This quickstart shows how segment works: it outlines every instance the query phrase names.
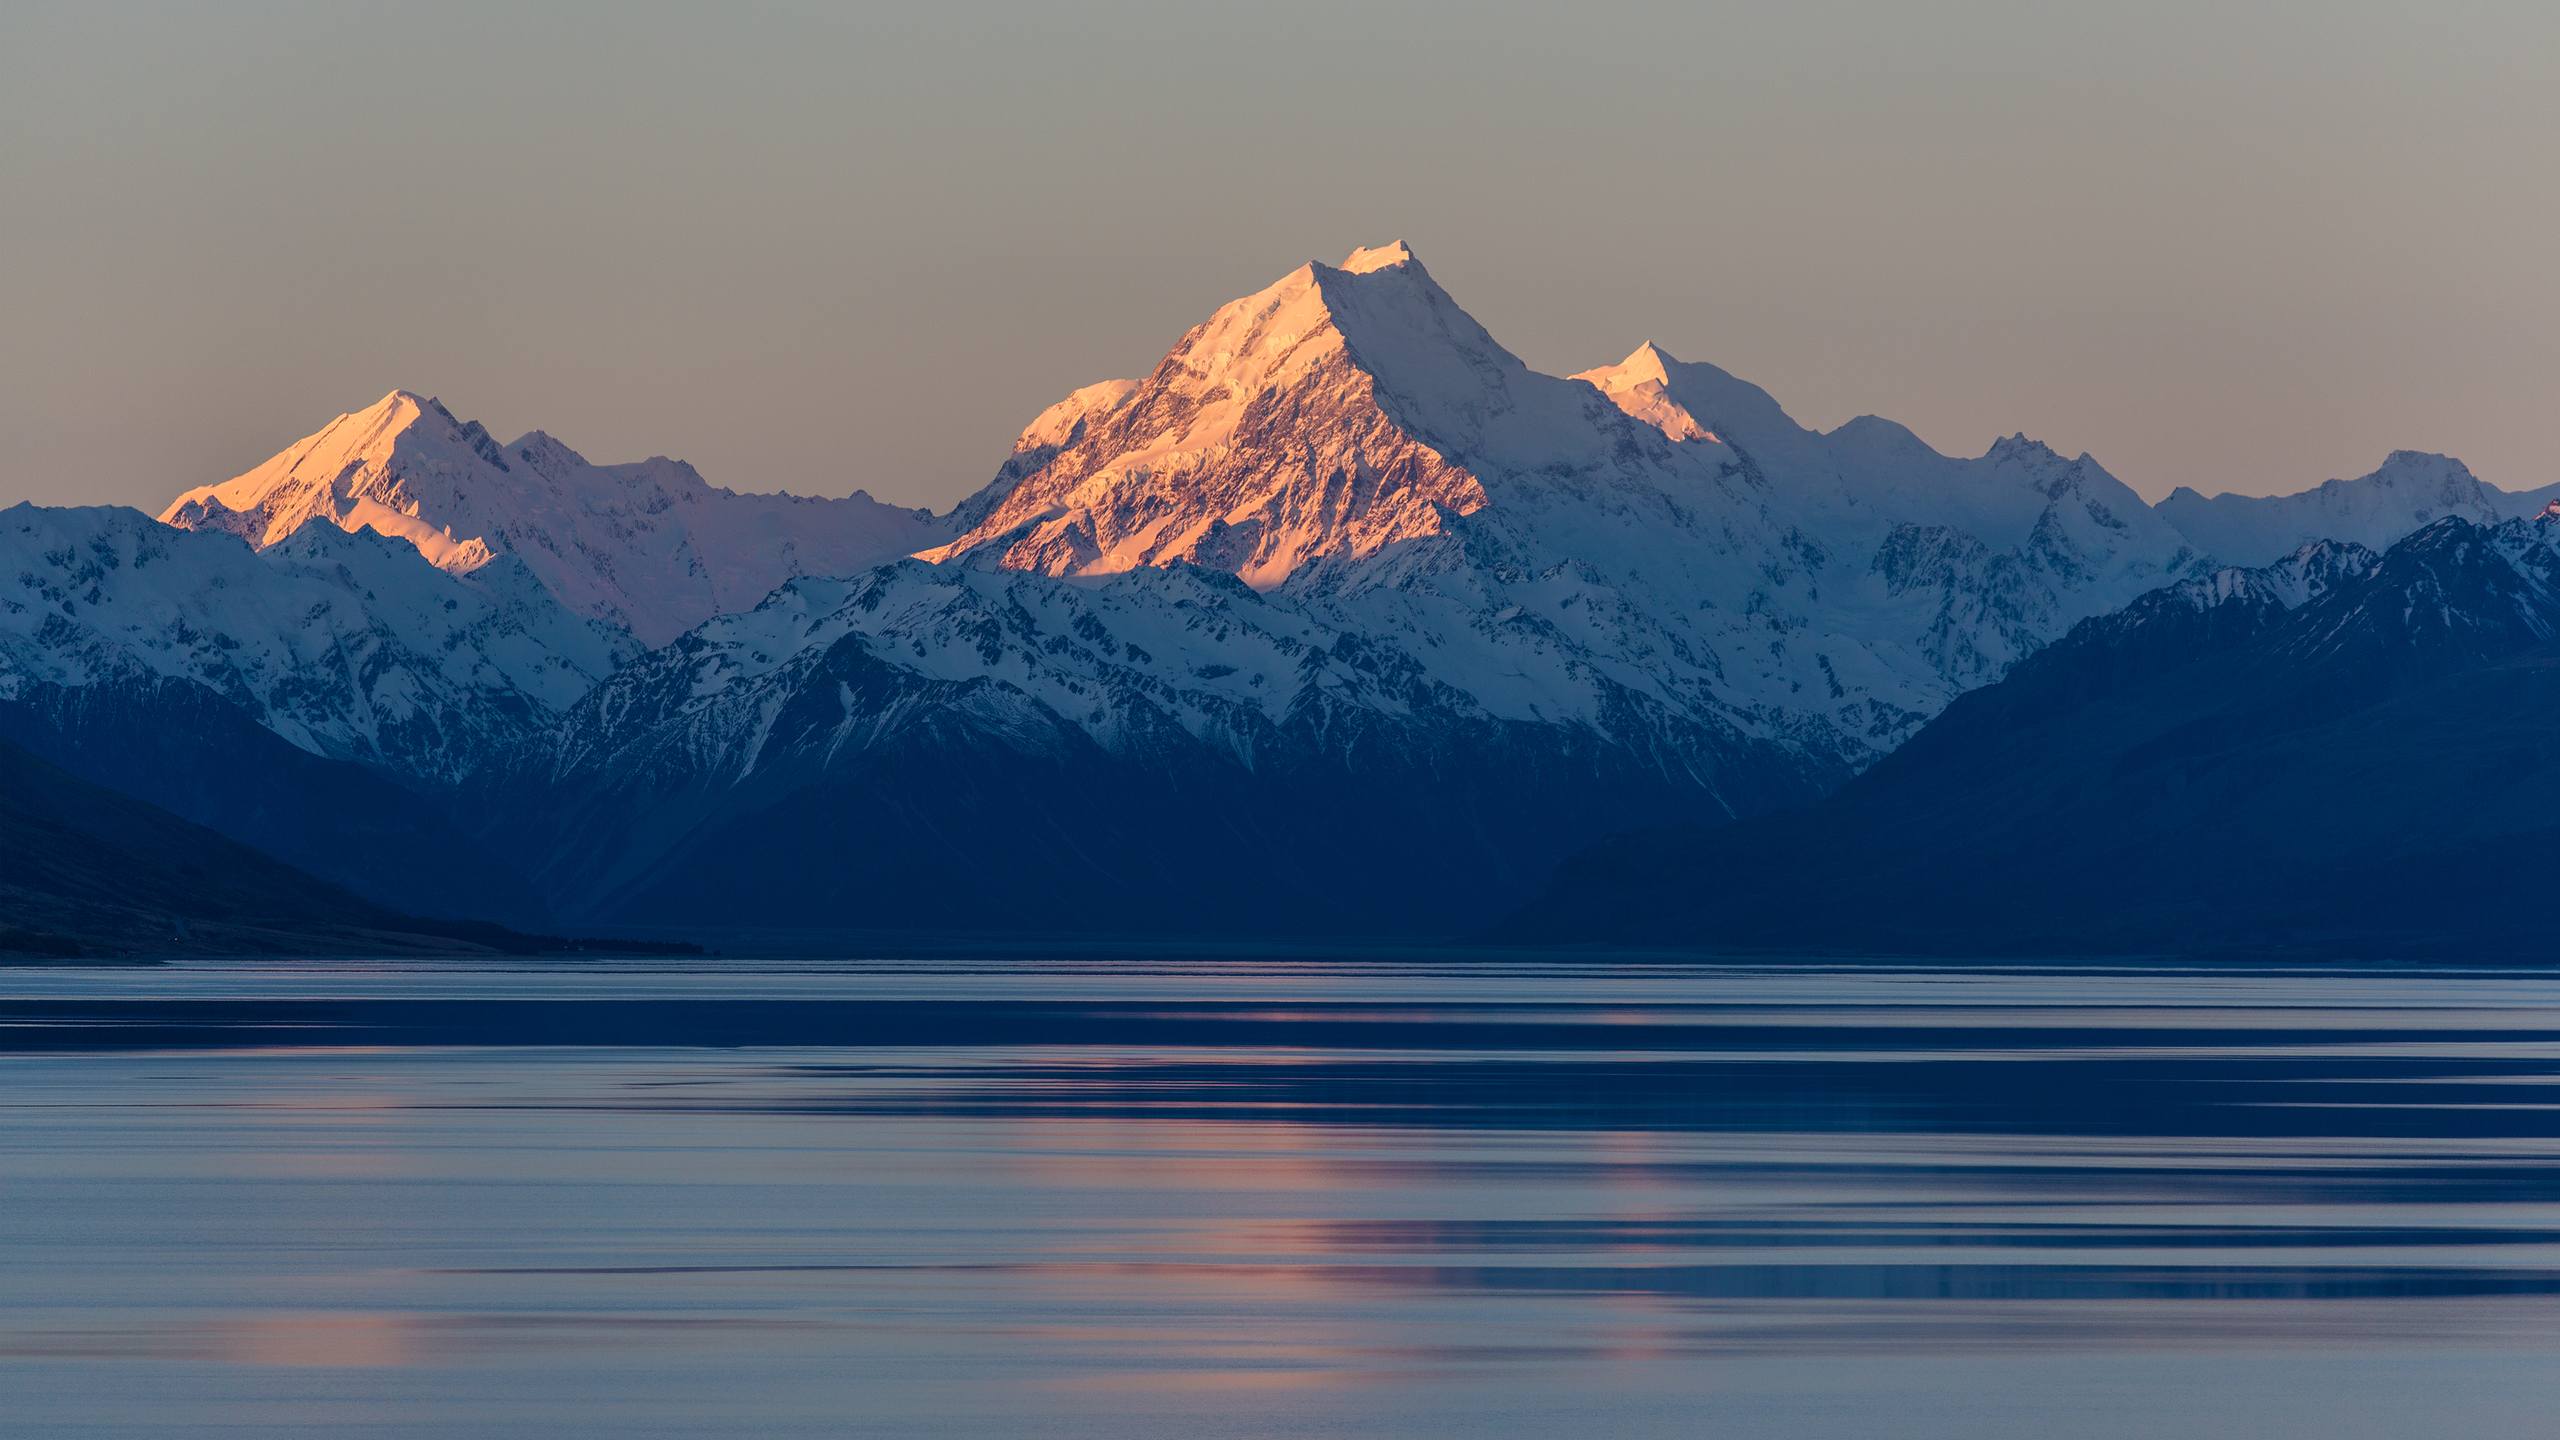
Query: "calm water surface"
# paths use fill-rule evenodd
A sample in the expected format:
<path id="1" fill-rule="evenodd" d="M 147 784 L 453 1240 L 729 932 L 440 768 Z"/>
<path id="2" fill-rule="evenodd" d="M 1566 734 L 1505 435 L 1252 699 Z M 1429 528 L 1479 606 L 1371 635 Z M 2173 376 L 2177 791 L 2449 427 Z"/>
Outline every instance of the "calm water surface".
<path id="1" fill-rule="evenodd" d="M 714 969 L 251 966 L 0 971 L 0 1432 L 11 1435 L 754 1436 L 2551 1436 L 2560 1421 L 2560 976 L 2538 973 L 1397 965 L 721 965 Z"/>

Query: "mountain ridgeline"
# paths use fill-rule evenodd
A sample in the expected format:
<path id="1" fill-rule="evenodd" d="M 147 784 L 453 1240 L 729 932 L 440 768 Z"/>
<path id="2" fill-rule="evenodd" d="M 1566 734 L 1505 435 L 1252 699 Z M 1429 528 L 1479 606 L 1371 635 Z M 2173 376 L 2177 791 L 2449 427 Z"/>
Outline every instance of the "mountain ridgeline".
<path id="1" fill-rule="evenodd" d="M 1566 378 L 1534 372 L 1479 327 L 1401 244 L 1302 267 L 1196 326 L 1145 377 L 1087 385 L 1033 419 L 987 486 L 946 514 L 719 489 L 676 460 L 598 466 L 539 431 L 509 444 L 406 390 L 338 420 L 243 476 L 183 493 L 159 519 L 120 510 L 0 510 L 0 735 L 72 776 L 202 826 L 386 911 L 684 935 L 1442 936 L 1480 932 L 1534 894 L 1522 935 L 1678 943 L 1785 943 L 1788 913 L 1729 904 L 1729 875 L 1768 889 L 1834 843 L 1953 913 L 1981 913 L 2011 877 L 1967 872 L 1949 889 L 1884 861 L 1975 824 L 2014 827 L 2021 893 L 2076 864 L 2128 877 L 2133 828 L 2036 829 L 2048 790 L 1966 770 L 2083 691 L 2151 691 L 2215 735 L 2280 711 L 2337 724 L 2382 681 L 2329 660 L 2320 690 L 2247 647 L 2396 584 L 2535 624 L 2543 497 L 2495 491 L 2444 458 L 2396 454 L 2374 475 L 2268 501 L 2180 494 L 2153 508 L 2097 465 L 2013 435 L 1977 458 L 1946 457 L 1886 419 L 1809 430 L 1756 385 L 1644 344 L 1620 363 Z M 2196 877 L 2302 896 L 2338 862 L 2339 825 L 2230 869 L 2213 841 L 2191 851 Z M 2211 808 L 2243 799 L 2184 783 L 2156 822 L 2254 834 Z M 2474 589 L 2399 556 L 2475 533 Z M 2366 640 L 2378 671 L 2437 664 L 2415 630 Z M 2072 906 L 2057 888 L 2043 913 L 2011 909 L 2009 930 L 2065 938 Z M 2081 765 L 2125 762 L 2054 740 L 2053 777 Z M 1853 843 L 1853 828 L 1865 804 L 1901 818 Z M 1907 909 L 1911 937 L 1963 930 Z M 2105 945 L 2156 933 L 2120 916 Z"/>

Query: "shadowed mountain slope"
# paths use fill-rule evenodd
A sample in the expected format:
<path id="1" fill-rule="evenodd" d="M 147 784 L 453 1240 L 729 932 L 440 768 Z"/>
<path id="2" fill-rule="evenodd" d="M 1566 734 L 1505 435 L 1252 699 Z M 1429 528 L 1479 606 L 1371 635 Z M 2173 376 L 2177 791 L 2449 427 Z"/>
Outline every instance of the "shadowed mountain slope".
<path id="1" fill-rule="evenodd" d="M 1619 838 L 1580 857 L 1506 930 L 1513 938 L 1797 950 L 2117 952 L 2141 950 L 2548 956 L 2541 897 L 2560 849 L 2560 753 L 2550 738 L 2560 707 L 2560 522 L 2444 519 L 2375 558 L 2353 546 L 2315 546 L 2260 572 L 2231 571 L 2171 588 L 2082 626 L 1998 683 L 1962 698 L 1900 751 L 1823 803 L 1716 832 L 1669 831 Z"/>

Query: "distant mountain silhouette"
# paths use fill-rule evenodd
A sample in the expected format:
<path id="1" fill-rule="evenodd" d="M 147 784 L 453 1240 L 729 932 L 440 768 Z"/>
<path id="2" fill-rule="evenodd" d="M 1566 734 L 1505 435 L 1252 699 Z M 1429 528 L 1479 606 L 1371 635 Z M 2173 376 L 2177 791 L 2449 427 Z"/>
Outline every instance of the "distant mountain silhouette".
<path id="1" fill-rule="evenodd" d="M 255 722 L 248 713 L 197 681 L 127 674 L 84 686 L 29 683 L 13 701 L 0 701 L 0 740 L 12 741 L 72 774 L 201 825 L 396 912 L 542 928 L 551 922 L 526 881 L 493 859 L 435 804 L 371 768 L 303 751 Z"/>
<path id="2" fill-rule="evenodd" d="M 184 953 L 481 953 L 558 948 L 558 944 L 487 925 L 421 921 L 394 913 L 156 808 L 78 779 L 14 744 L 0 739 L 0 957 Z"/>

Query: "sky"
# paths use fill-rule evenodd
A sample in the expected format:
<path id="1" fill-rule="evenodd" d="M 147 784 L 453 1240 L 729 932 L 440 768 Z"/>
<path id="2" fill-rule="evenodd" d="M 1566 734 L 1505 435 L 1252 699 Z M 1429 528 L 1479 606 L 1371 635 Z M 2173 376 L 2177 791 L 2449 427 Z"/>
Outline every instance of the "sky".
<path id="1" fill-rule="evenodd" d="M 672 453 L 726 485 L 945 506 L 985 482 L 1031 416 L 1079 384 L 1147 372 L 1188 326 L 1300 264 L 1401 236 L 1463 305 L 1532 366 L 1562 374 L 1618 359 L 1643 339 L 1756 380 L 1812 425 L 1883 413 L 1958 454 L 2016 430 L 2098 459 L 2137 489 L 2281 493 L 2370 470 L 2395 447 L 2447 451 L 2507 489 L 2560 481 L 2560 7 L 2544 3 L 1643 3 L 995 4 L 124 4 L 12 0 L 0 9 L 0 502 L 158 504 L 239 470 L 397 385 L 432 393 L 505 438 L 540 426 L 601 462 Z"/>

